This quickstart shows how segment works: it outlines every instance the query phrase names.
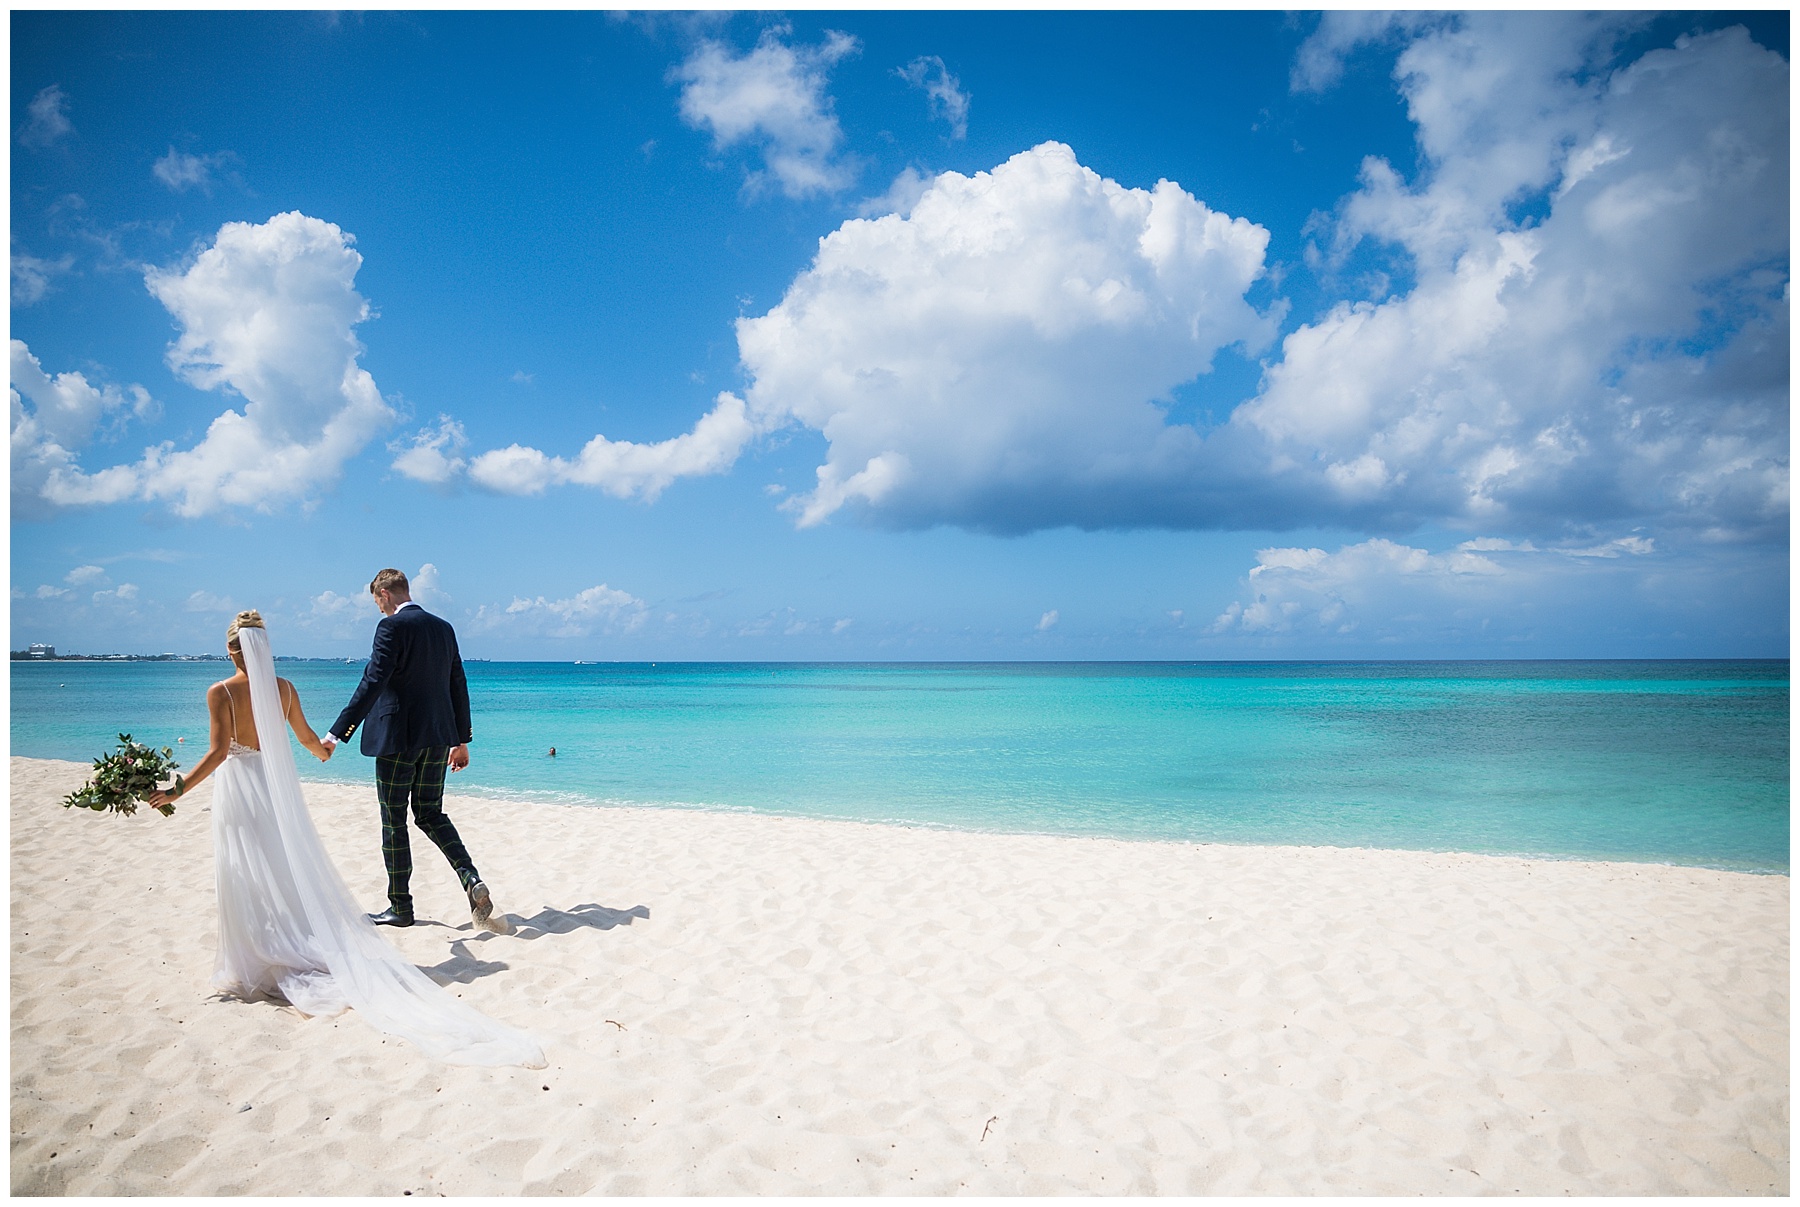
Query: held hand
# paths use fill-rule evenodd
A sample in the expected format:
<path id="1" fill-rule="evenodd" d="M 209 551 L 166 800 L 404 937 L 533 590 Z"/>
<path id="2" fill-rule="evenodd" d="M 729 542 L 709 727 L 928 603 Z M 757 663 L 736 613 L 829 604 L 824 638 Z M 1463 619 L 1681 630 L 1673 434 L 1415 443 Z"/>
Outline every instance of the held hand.
<path id="1" fill-rule="evenodd" d="M 316 757 L 322 762 L 328 762 L 332 756 L 335 750 L 335 743 L 322 743 L 320 751 L 316 753 Z"/>
<path id="2" fill-rule="evenodd" d="M 469 764 L 469 753 L 466 743 L 451 748 L 449 755 L 449 766 L 452 771 L 461 771 Z"/>

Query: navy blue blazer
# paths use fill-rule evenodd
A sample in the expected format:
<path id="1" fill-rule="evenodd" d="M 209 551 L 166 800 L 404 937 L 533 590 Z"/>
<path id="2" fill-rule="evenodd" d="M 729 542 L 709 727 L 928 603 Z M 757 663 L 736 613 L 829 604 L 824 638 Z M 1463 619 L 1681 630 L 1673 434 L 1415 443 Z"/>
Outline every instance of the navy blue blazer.
<path id="1" fill-rule="evenodd" d="M 417 606 L 407 606 L 378 622 L 370 658 L 358 687 L 330 731 L 344 742 L 362 725 L 361 752 L 366 756 L 399 755 L 429 747 L 465 744 L 472 738 L 469 700 L 464 669 L 451 624 Z"/>

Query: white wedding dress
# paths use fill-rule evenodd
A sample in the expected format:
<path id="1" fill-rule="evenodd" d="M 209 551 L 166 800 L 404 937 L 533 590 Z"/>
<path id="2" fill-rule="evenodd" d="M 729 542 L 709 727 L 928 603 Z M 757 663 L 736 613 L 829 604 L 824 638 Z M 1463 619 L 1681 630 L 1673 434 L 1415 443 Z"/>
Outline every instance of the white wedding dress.
<path id="1" fill-rule="evenodd" d="M 455 1064 L 546 1066 L 541 1048 L 528 1034 L 486 1017 L 436 984 L 382 937 L 356 903 L 324 848 L 304 802 L 288 738 L 267 633 L 258 627 L 238 630 L 260 750 L 234 743 L 215 780 L 212 810 L 220 940 L 213 987 L 238 996 L 274 994 L 308 1015 L 334 1015 L 350 1007 L 380 1031 L 406 1039 L 436 1059 Z"/>

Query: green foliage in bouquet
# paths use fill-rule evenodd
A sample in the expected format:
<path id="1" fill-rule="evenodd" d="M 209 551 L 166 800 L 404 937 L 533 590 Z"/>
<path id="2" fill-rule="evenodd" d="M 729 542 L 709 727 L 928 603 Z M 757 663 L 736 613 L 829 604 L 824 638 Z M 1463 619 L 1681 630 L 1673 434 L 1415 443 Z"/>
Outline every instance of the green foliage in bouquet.
<path id="1" fill-rule="evenodd" d="M 77 807 L 133 815 L 138 805 L 159 787 L 160 782 L 175 772 L 178 765 L 173 759 L 173 748 L 165 746 L 159 751 L 132 740 L 130 734 L 119 734 L 119 748 L 113 753 L 95 760 L 93 775 L 87 784 L 64 799 L 64 808 Z M 174 775 L 176 793 L 186 788 L 183 777 Z M 173 803 L 157 807 L 166 817 L 174 813 Z"/>

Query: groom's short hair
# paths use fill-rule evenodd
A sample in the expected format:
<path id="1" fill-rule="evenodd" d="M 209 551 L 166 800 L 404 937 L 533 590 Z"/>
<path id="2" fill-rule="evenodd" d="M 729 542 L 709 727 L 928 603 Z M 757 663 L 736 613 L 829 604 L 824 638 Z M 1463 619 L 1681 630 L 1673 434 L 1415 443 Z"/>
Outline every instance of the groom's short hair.
<path id="1" fill-rule="evenodd" d="M 383 590 L 401 594 L 410 594 L 408 579 L 401 570 L 393 568 L 384 568 L 375 575 L 369 586 L 370 595 L 376 595 Z"/>

